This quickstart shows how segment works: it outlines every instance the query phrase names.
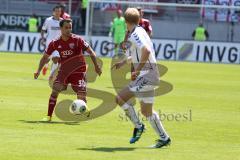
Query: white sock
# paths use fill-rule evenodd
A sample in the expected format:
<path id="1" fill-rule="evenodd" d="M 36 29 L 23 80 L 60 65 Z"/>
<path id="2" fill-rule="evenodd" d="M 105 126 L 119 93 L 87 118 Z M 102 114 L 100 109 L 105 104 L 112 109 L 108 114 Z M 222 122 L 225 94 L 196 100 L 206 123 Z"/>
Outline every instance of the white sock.
<path id="1" fill-rule="evenodd" d="M 164 128 L 161 122 L 158 114 L 154 111 L 152 115 L 152 116 L 147 117 L 147 118 L 151 125 L 154 129 L 157 134 L 159 135 L 162 140 L 167 140 L 169 137 Z"/>
<path id="2" fill-rule="evenodd" d="M 50 76 L 52 76 L 57 68 L 58 68 L 58 63 L 54 64 L 56 63 L 53 63 L 51 69 Z"/>
<path id="3" fill-rule="evenodd" d="M 135 128 L 139 128 L 142 127 L 142 123 L 140 121 L 138 116 L 137 115 L 135 110 L 133 106 L 132 106 L 127 103 L 124 104 L 120 107 L 125 111 L 126 115 L 131 121 L 135 127 Z"/>

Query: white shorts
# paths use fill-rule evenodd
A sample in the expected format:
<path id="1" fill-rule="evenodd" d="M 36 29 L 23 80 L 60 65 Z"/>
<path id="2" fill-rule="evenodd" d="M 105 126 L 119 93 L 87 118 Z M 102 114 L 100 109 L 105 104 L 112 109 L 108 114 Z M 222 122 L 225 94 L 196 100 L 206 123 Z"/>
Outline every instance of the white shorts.
<path id="1" fill-rule="evenodd" d="M 60 57 L 60 55 L 58 51 L 56 49 L 55 52 L 54 50 L 49 58 L 51 59 L 55 57 L 61 58 Z"/>
<path id="2" fill-rule="evenodd" d="M 129 87 L 129 90 L 132 91 L 139 100 L 145 103 L 153 103 L 154 101 L 154 91 L 157 86 L 158 88 L 159 82 L 159 77 L 154 78 L 154 77 L 153 73 L 148 73 L 141 76 L 141 75 L 137 77 L 137 79 L 131 82 L 128 87 Z"/>

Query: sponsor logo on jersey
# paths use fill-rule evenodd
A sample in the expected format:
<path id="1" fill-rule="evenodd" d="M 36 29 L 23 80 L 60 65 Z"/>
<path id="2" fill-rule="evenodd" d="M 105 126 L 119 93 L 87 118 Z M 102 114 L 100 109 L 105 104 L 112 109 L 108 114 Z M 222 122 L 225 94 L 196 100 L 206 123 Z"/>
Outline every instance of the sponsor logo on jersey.
<path id="1" fill-rule="evenodd" d="M 62 51 L 61 54 L 64 56 L 68 56 L 73 54 L 73 51 L 71 50 L 64 50 L 66 51 Z"/>

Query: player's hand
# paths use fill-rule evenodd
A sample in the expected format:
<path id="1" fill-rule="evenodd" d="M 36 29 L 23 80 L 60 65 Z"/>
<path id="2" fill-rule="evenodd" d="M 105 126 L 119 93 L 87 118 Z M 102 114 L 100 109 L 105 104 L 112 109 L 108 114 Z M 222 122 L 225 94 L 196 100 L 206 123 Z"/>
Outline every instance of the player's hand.
<path id="1" fill-rule="evenodd" d="M 35 72 L 34 75 L 34 79 L 37 79 L 39 77 L 40 73 L 39 72 Z"/>
<path id="2" fill-rule="evenodd" d="M 44 46 L 46 45 L 46 38 L 41 38 L 40 40 L 40 44 Z"/>
<path id="3" fill-rule="evenodd" d="M 125 63 L 123 62 L 125 61 L 121 61 L 116 63 L 111 67 L 111 69 L 115 69 L 113 68 L 117 69 L 121 68 Z"/>
<path id="4" fill-rule="evenodd" d="M 98 65 L 96 65 L 95 68 L 95 72 L 100 76 L 102 73 L 101 67 Z"/>
<path id="5" fill-rule="evenodd" d="M 127 49 L 126 44 L 126 42 L 124 40 L 120 45 L 121 49 L 126 50 Z"/>
<path id="6" fill-rule="evenodd" d="M 136 80 L 137 76 L 141 73 L 138 71 L 133 71 L 131 74 L 131 79 L 132 81 Z"/>

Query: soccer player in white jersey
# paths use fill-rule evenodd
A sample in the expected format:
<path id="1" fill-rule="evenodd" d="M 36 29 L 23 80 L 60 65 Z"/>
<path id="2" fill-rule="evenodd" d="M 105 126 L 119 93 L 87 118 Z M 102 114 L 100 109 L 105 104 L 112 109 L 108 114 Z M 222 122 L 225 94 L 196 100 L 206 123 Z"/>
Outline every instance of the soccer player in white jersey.
<path id="1" fill-rule="evenodd" d="M 46 49 L 47 48 L 50 42 L 55 39 L 59 37 L 60 37 L 61 33 L 59 23 L 62 19 L 60 16 L 61 14 L 61 7 L 59 6 L 55 6 L 53 9 L 53 16 L 46 18 L 46 19 L 42 27 L 41 36 L 41 43 L 46 45 Z M 51 79 L 53 76 L 54 71 L 57 69 L 58 65 L 58 61 L 60 56 L 58 52 L 56 51 L 54 51 L 51 57 L 53 62 L 51 70 L 49 79 Z M 45 75 L 48 67 L 48 63 L 44 66 L 43 71 L 43 75 Z M 44 33 L 47 32 L 46 38 L 44 37 Z"/>
<path id="2" fill-rule="evenodd" d="M 130 140 L 130 143 L 134 143 L 139 140 L 145 128 L 144 124 L 140 121 L 133 106 L 130 104 L 129 100 L 133 97 L 137 97 L 140 102 L 141 109 L 141 113 L 146 117 L 155 131 L 159 137 L 156 144 L 152 146 L 157 149 L 168 145 L 171 143 L 171 139 L 164 129 L 159 117 L 158 113 L 153 110 L 154 94 L 154 89 L 158 86 L 159 82 L 159 74 L 158 69 L 156 64 L 155 53 L 152 42 L 148 34 L 143 28 L 138 25 L 140 18 L 139 11 L 135 8 L 128 8 L 125 13 L 124 17 L 127 25 L 127 28 L 130 33 L 128 38 L 131 44 L 129 51 L 131 56 L 127 59 L 131 59 L 134 66 L 134 70 L 132 73 L 132 80 L 129 85 L 124 88 L 120 91 L 116 97 L 116 103 L 124 110 L 126 114 L 135 126 L 133 136 Z M 123 60 L 115 64 L 111 67 L 118 69 L 125 64 L 128 60 Z"/>

